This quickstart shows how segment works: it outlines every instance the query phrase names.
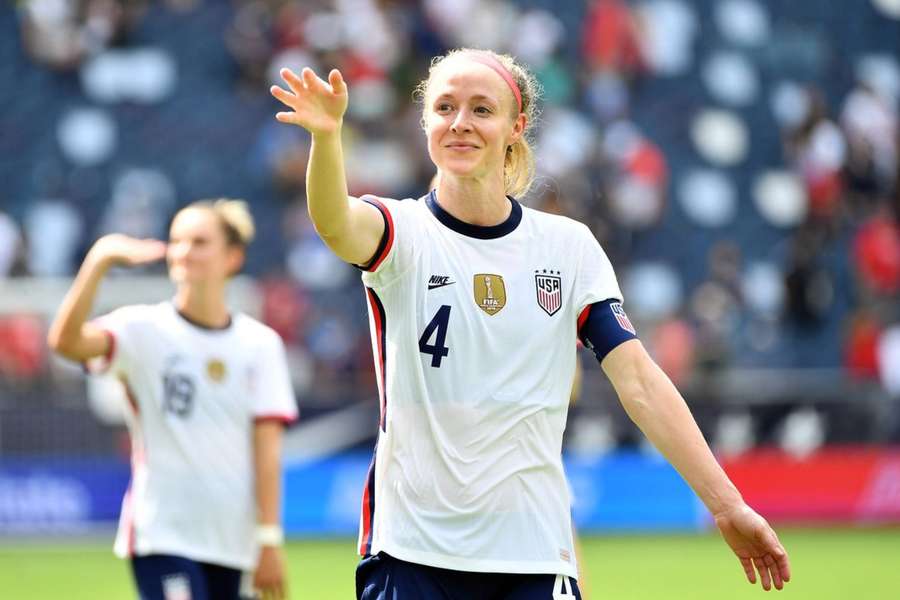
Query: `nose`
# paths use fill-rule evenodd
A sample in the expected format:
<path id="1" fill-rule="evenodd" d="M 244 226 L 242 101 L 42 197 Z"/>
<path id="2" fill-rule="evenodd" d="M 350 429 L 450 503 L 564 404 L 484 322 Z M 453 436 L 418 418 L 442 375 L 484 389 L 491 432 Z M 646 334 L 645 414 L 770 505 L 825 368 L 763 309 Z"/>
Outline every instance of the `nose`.
<path id="1" fill-rule="evenodd" d="M 169 243 L 169 254 L 171 259 L 181 260 L 185 258 L 189 254 L 190 248 L 190 243 L 180 242 L 178 243 Z"/>
<path id="2" fill-rule="evenodd" d="M 459 110 L 456 115 L 456 116 L 451 125 L 451 131 L 454 133 L 467 132 L 471 130 L 469 123 L 469 118 L 468 111 L 464 110 Z"/>

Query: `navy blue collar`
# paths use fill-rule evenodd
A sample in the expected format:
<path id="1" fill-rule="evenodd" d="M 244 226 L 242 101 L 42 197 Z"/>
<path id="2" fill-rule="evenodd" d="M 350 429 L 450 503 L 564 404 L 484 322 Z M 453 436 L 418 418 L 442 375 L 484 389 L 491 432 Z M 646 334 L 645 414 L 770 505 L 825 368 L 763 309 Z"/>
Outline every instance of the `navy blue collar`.
<path id="1" fill-rule="evenodd" d="M 496 225 L 488 226 L 483 226 L 467 223 L 453 216 L 439 205 L 436 198 L 436 191 L 432 189 L 426 198 L 427 206 L 438 220 L 447 227 L 463 235 L 480 239 L 494 239 L 502 237 L 514 231 L 522 220 L 522 209 L 520 203 L 511 197 L 507 196 L 511 203 L 511 213 L 505 221 Z"/>
<path id="2" fill-rule="evenodd" d="M 230 329 L 233 323 L 233 318 L 229 313 L 228 322 L 222 326 L 212 326 L 200 323 L 178 309 L 174 302 L 172 302 L 172 306 L 178 316 L 189 324 L 200 329 L 211 332 L 223 332 Z"/>

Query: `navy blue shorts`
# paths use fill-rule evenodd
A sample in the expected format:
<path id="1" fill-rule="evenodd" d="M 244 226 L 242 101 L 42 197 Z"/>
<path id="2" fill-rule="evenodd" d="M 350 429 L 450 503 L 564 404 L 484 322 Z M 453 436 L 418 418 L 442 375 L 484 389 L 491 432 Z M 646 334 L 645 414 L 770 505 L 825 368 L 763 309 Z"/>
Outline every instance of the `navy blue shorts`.
<path id="1" fill-rule="evenodd" d="M 241 579 L 243 574 L 240 570 L 213 564 L 200 562 L 177 556 L 167 555 L 134 556 L 131 561 L 132 570 L 140 600 L 170 600 L 174 599 L 207 600 L 240 600 Z"/>
<path id="2" fill-rule="evenodd" d="M 580 592 L 574 579 L 562 575 L 487 573 L 457 571 L 421 565 L 400 560 L 384 553 L 365 557 L 356 568 L 356 586 L 357 600 L 581 600 Z"/>

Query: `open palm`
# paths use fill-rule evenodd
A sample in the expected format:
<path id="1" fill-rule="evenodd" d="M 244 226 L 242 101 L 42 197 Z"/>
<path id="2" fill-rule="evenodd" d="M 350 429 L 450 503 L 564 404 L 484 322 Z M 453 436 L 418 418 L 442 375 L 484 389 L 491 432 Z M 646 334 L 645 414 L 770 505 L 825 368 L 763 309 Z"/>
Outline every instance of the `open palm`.
<path id="1" fill-rule="evenodd" d="M 95 243 L 90 252 L 96 259 L 112 264 L 126 266 L 136 266 L 151 263 L 165 258 L 167 246 L 165 242 L 153 239 L 139 239 L 121 234 L 109 234 L 101 238 Z"/>
<path id="2" fill-rule="evenodd" d="M 276 114 L 276 119 L 281 122 L 299 125 L 314 135 L 333 133 L 339 129 L 348 103 L 348 95 L 347 86 L 337 68 L 330 71 L 327 82 L 318 77 L 308 66 L 302 70 L 299 77 L 288 68 L 281 69 L 280 74 L 291 91 L 287 91 L 278 86 L 273 86 L 269 89 L 273 96 L 292 110 L 291 112 L 280 112 Z"/>
<path id="3" fill-rule="evenodd" d="M 723 537 L 738 558 L 750 583 L 756 583 L 756 572 L 758 571 L 763 589 L 767 591 L 774 587 L 779 590 L 783 588 L 784 582 L 790 581 L 790 568 L 787 554 L 775 533 L 764 518 L 745 505 L 741 507 L 715 516 L 715 522 Z"/>

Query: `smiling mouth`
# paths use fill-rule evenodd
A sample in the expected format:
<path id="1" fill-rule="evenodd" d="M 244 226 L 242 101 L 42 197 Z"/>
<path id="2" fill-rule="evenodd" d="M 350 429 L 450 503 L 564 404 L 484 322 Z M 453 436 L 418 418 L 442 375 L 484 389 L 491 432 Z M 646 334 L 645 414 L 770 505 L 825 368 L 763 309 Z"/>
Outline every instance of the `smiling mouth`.
<path id="1" fill-rule="evenodd" d="M 452 149 L 459 150 L 473 150 L 478 149 L 478 146 L 471 144 L 449 144 L 445 147 Z"/>

